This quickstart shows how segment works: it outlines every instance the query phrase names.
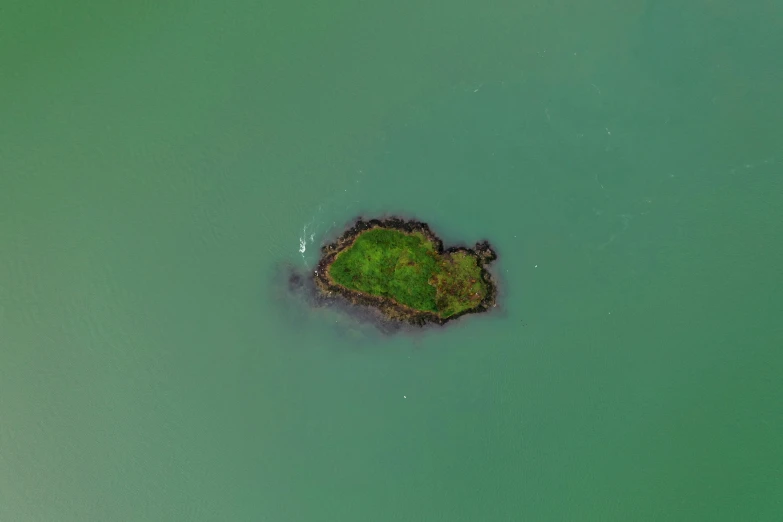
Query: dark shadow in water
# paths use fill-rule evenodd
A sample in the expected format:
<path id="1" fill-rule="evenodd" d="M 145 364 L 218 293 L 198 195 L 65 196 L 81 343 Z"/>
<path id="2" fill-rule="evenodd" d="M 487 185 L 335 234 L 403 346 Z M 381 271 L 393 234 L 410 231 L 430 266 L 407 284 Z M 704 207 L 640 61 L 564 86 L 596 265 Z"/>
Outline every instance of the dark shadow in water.
<path id="1" fill-rule="evenodd" d="M 403 323 L 387 320 L 374 308 L 352 305 L 340 297 L 327 297 L 317 290 L 310 268 L 305 267 L 297 267 L 289 263 L 281 263 L 273 270 L 272 279 L 269 286 L 272 290 L 272 296 L 281 320 L 294 329 L 301 329 L 310 323 L 331 327 L 339 337 L 366 338 L 377 337 L 379 333 L 385 336 L 389 336 L 406 331 L 414 332 L 414 328 Z"/>

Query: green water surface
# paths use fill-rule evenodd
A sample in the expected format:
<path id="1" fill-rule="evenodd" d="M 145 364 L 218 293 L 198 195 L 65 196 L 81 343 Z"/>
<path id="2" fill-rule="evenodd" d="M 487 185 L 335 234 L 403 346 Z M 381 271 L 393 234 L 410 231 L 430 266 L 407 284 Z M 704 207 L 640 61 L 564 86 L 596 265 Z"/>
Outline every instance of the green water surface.
<path id="1" fill-rule="evenodd" d="M 783 3 L 667 0 L 519 2 L 233 1 L 54 2 L 6 0 L 0 4 L 0 522 L 208 522 L 783 521 L 783 66 Z M 315 264 L 320 243 L 334 238 L 353 217 L 390 213 L 422 219 L 448 244 L 490 240 L 500 256 L 493 265 L 501 285 L 498 310 L 413 334 L 386 336 L 329 308 L 313 309 L 281 279 L 292 267 L 307 273 Z"/>

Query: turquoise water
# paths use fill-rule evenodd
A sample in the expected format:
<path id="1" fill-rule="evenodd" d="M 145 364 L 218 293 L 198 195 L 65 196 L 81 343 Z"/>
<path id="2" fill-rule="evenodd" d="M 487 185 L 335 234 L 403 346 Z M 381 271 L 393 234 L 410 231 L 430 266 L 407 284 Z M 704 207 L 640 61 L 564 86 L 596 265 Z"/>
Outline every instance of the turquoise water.
<path id="1" fill-rule="evenodd" d="M 321 4 L 277 2 L 99 4 L 5 3 L 0 20 L 0 433 L 0 521 L 477 521 L 558 520 L 777 521 L 783 518 L 782 254 L 783 78 L 783 7 L 773 2 L 669 1 L 521 3 L 349 2 Z M 502 285 L 499 310 L 442 327 L 388 337 L 332 308 L 313 309 L 282 280 L 292 267 L 306 272 L 316 263 L 319 244 L 335 237 L 354 217 L 391 213 L 426 220 L 448 244 L 489 239 L 500 253 L 494 269 Z"/>

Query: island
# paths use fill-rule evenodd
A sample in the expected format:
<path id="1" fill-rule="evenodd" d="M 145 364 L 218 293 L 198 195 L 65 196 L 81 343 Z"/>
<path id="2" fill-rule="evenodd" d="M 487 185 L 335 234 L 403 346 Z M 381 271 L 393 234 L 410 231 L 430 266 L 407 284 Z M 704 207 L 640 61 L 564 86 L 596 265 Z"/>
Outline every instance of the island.
<path id="1" fill-rule="evenodd" d="M 466 314 L 485 312 L 496 306 L 497 287 L 486 266 L 498 257 L 487 241 L 478 242 L 473 248 L 453 247 L 444 250 L 443 243 L 430 229 L 426 223 L 393 218 L 365 220 L 361 218 L 333 243 L 325 245 L 321 248 L 322 256 L 314 271 L 315 285 L 322 296 L 347 299 L 352 304 L 374 307 L 387 319 L 422 326 L 429 323 L 444 324 Z"/>

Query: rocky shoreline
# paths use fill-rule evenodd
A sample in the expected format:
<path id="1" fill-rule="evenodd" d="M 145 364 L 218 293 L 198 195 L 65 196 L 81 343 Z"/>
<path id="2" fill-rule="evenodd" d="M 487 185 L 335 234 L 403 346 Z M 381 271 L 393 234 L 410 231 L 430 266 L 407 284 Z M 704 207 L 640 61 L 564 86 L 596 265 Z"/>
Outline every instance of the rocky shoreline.
<path id="1" fill-rule="evenodd" d="M 423 326 L 429 323 L 443 325 L 466 314 L 487 312 L 496 306 L 497 287 L 492 276 L 486 266 L 498 257 L 487 241 L 478 242 L 473 248 L 461 247 L 451 247 L 444 250 L 443 243 L 431 230 L 426 223 L 413 220 L 407 221 L 394 217 L 384 219 L 375 219 L 365 220 L 360 218 L 334 242 L 323 246 L 321 250 L 322 255 L 314 271 L 313 277 L 317 291 L 325 298 L 342 298 L 354 305 L 366 306 L 375 308 L 387 319 L 404 322 L 417 326 Z M 464 252 L 476 258 L 481 271 L 481 275 L 488 288 L 487 294 L 477 306 L 445 318 L 441 317 L 435 313 L 413 309 L 388 298 L 366 294 L 337 284 L 329 277 L 329 268 L 338 255 L 351 246 L 359 235 L 374 228 L 394 229 L 401 232 L 422 234 L 435 245 L 438 254 L 448 254 L 456 252 Z"/>

